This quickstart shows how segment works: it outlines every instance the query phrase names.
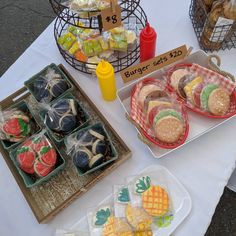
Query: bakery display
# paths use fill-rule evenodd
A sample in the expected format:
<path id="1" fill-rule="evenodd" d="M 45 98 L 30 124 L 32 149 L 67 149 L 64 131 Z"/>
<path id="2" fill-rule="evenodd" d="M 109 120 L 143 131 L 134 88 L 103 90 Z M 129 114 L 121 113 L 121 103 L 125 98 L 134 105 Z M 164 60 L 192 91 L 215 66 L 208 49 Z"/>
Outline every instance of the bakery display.
<path id="1" fill-rule="evenodd" d="M 26 187 L 30 188 L 48 180 L 51 177 L 58 173 L 64 166 L 64 160 L 59 154 L 45 133 L 45 129 L 39 133 L 32 136 L 25 141 L 19 146 L 15 149 L 11 151 L 11 157 L 13 161 L 24 181 Z"/>
<path id="2" fill-rule="evenodd" d="M 234 91 L 235 85 L 233 82 L 219 74 L 201 66 L 196 64 L 189 64 L 183 65 L 179 64 L 171 68 L 168 72 L 168 82 L 172 90 L 176 92 L 179 97 L 183 100 L 188 107 L 195 111 L 207 116 L 217 118 L 222 118 L 229 117 L 235 114 L 235 110 L 233 105 L 232 105 L 235 100 Z"/>
<path id="3" fill-rule="evenodd" d="M 63 73 L 55 64 L 51 64 L 45 68 L 40 72 L 32 78 L 25 82 L 25 85 L 29 90 L 38 102 L 47 103 L 49 103 L 63 95 L 66 91 L 67 92 L 72 89 L 72 87 L 70 83 L 66 77 Z M 68 46 L 69 42 L 67 42 Z"/>
<path id="4" fill-rule="evenodd" d="M 131 98 L 131 117 L 134 122 L 142 128 L 141 134 L 145 136 L 148 140 L 157 145 L 163 148 L 172 148 L 176 147 L 180 145 L 186 140 L 188 132 L 188 121 L 185 109 L 182 106 L 168 89 L 166 86 L 166 84 L 157 79 L 151 78 L 147 78 L 136 84 L 132 91 Z M 175 73 L 175 79 L 179 81 L 179 74 Z"/>
<path id="5" fill-rule="evenodd" d="M 84 110 L 79 103 L 72 95 L 68 94 L 67 95 L 67 96 L 60 99 L 54 102 L 52 105 L 48 106 L 47 104 L 43 105 L 43 110 L 41 113 L 41 117 L 43 120 L 46 127 L 50 130 L 54 137 L 57 141 L 62 141 L 62 138 L 71 133 L 75 130 L 79 128 L 81 128 L 89 121 L 89 117 L 88 115 Z"/>
<path id="6" fill-rule="evenodd" d="M 136 31 L 127 29 L 123 26 L 115 28 L 109 31 L 101 33 L 98 30 L 94 29 L 77 28 L 76 26 L 68 26 L 67 32 L 63 34 L 58 38 L 57 43 L 74 58 L 79 61 L 86 63 L 88 70 L 93 71 L 96 69 L 96 65 L 102 60 L 100 59 L 105 59 L 108 61 L 112 61 L 116 59 L 117 53 L 122 52 L 127 52 L 128 48 L 133 46 L 137 40 Z M 82 27 L 85 26 L 81 23 L 78 23 L 78 27 Z"/>
<path id="7" fill-rule="evenodd" d="M 78 171 L 79 175 L 82 175 L 90 173 L 108 164 L 113 161 L 117 158 L 117 152 L 113 145 L 111 140 L 107 133 L 104 126 L 98 122 L 97 124 L 87 127 L 79 131 L 74 133 L 65 139 L 65 144 L 67 149 L 67 153 L 71 155 L 73 162 Z"/>

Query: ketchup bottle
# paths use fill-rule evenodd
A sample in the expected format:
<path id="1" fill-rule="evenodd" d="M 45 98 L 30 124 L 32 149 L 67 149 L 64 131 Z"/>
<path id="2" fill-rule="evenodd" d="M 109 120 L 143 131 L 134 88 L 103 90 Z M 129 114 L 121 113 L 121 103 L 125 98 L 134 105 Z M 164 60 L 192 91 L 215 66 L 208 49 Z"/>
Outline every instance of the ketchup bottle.
<path id="1" fill-rule="evenodd" d="M 149 23 L 147 23 L 145 28 L 141 31 L 140 36 L 140 62 L 142 62 L 152 58 L 155 57 L 156 47 L 156 43 L 157 35 L 154 29 L 154 28 L 151 27 Z"/>

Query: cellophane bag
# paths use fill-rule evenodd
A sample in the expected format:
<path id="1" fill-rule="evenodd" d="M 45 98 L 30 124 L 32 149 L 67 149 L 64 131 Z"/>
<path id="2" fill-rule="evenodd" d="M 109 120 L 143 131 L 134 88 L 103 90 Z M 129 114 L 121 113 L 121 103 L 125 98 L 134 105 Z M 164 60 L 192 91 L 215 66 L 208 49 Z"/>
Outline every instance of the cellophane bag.
<path id="1" fill-rule="evenodd" d="M 12 142 L 20 142 L 22 141 L 31 134 L 32 130 L 32 124 L 30 117 L 22 111 L 16 108 L 12 108 L 4 110 L 1 109 L 1 106 L 0 109 L 0 139 L 2 140 L 6 140 Z"/>
<path id="2" fill-rule="evenodd" d="M 36 179 L 45 177 L 53 171 L 55 167 L 57 161 L 58 155 L 56 150 L 50 141 L 45 134 L 46 130 L 42 130 L 41 132 L 34 135 L 29 138 L 17 147 L 16 151 L 15 152 L 16 157 L 15 157 L 18 164 L 19 168 L 27 174 L 32 175 L 32 178 L 36 178 Z"/>
<path id="3" fill-rule="evenodd" d="M 32 88 L 34 95 L 38 102 L 42 102 L 47 103 L 51 102 L 53 99 L 58 97 L 66 91 L 69 87 L 69 86 L 66 80 L 62 78 L 62 76 L 53 69 L 49 67 L 45 75 L 41 75 L 33 82 L 33 86 Z"/>
<path id="4" fill-rule="evenodd" d="M 130 217 L 132 224 L 137 227 L 151 227 L 152 232 L 156 232 L 159 228 L 164 227 L 170 225 L 174 215 L 174 211 L 171 196 L 168 185 L 168 181 L 166 180 L 165 176 L 158 176 L 154 171 L 149 173 L 145 173 L 135 176 L 131 176 L 126 179 L 127 181 L 130 197 L 130 212 L 138 215 L 138 219 L 143 219 L 141 220 L 136 220 L 136 222 L 132 222 L 132 218 Z"/>

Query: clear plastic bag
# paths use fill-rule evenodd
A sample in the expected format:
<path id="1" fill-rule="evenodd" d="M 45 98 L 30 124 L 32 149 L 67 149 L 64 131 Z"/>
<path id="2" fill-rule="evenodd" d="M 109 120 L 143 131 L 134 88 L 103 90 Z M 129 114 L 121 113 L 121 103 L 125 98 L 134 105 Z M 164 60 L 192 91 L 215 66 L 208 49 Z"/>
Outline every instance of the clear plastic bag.
<path id="1" fill-rule="evenodd" d="M 174 89 L 179 96 L 181 98 L 187 103 L 189 107 L 210 113 L 217 116 L 225 115 L 229 111 L 230 107 L 231 99 L 231 95 L 235 87 L 234 83 L 221 75 L 214 72 L 197 64 L 188 64 L 190 65 L 174 66 L 169 72 L 167 76 L 172 89 Z"/>
<path id="2" fill-rule="evenodd" d="M 12 142 L 18 142 L 22 141 L 31 134 L 32 129 L 31 120 L 29 116 L 22 111 L 16 108 L 8 109 L 3 111 L 0 106 L 0 139 L 2 140 L 6 140 Z"/>
<path id="3" fill-rule="evenodd" d="M 100 166 L 108 160 L 107 158 L 111 155 L 110 150 L 110 145 L 103 130 L 97 127 L 92 127 L 86 131 L 82 130 L 72 134 L 65 140 L 65 142 L 67 153 L 71 155 L 74 164 L 80 171 L 84 173 L 95 168 Z"/>
<path id="4" fill-rule="evenodd" d="M 38 76 L 40 77 L 34 80 L 33 87 L 32 87 L 34 95 L 37 100 L 37 101 L 42 102 L 49 103 L 53 99 L 58 97 L 66 91 L 69 87 L 67 81 L 63 79 L 61 75 L 55 72 L 55 70 L 51 68 L 49 68 L 44 76 Z"/>
<path id="5" fill-rule="evenodd" d="M 116 217 L 126 217 L 125 212 L 127 206 L 130 202 L 130 199 L 128 187 L 127 185 L 114 185 L 113 189 L 114 205 L 114 212 Z"/>
<path id="6" fill-rule="evenodd" d="M 25 141 L 19 146 L 17 147 L 16 152 L 16 160 L 20 169 L 26 173 L 32 175 L 36 178 L 40 178 L 45 177 L 51 173 L 54 169 L 58 158 L 57 152 L 49 140 L 45 135 L 45 130 L 44 130 L 39 133 L 32 136 Z"/>
<path id="7" fill-rule="evenodd" d="M 158 176 L 154 171 L 149 173 L 144 173 L 136 176 L 132 176 L 127 178 L 127 182 L 130 196 L 131 206 L 129 210 L 131 216 L 137 215 L 138 217 L 135 222 L 130 216 L 131 223 L 135 226 L 143 227 L 146 225 L 147 229 L 151 225 L 152 230 L 155 232 L 160 226 L 160 221 L 171 221 L 173 218 L 174 212 L 170 192 L 168 186 L 168 182 L 164 176 Z M 146 223 L 142 225 L 142 221 Z M 151 222 L 149 217 L 152 218 Z"/>
<path id="8" fill-rule="evenodd" d="M 121 235 L 133 236 L 133 230 L 131 226 L 127 222 L 126 218 L 121 217 L 117 217 L 114 215 L 114 211 L 113 206 L 108 204 L 109 205 L 100 206 L 93 209 L 90 209 L 87 215 L 90 230 L 90 234 L 94 236 L 100 236 Z"/>
<path id="9" fill-rule="evenodd" d="M 50 130 L 55 132 L 61 134 L 65 135 L 71 133 L 75 128 L 79 126 L 84 122 L 83 119 L 82 115 L 78 108 L 78 104 L 76 100 L 68 98 L 63 98 L 58 101 L 52 105 L 44 104 L 40 105 L 42 109 L 45 113 L 44 122 L 45 124 Z"/>

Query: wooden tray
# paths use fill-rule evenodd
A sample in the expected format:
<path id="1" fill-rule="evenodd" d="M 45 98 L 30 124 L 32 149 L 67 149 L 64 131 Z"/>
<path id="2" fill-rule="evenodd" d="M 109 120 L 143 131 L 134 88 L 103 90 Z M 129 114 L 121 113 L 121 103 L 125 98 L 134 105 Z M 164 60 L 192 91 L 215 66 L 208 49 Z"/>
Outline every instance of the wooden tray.
<path id="1" fill-rule="evenodd" d="M 0 143 L 0 151 L 20 188 L 27 201 L 39 223 L 45 223 L 52 219 L 56 215 L 64 208 L 71 204 L 74 200 L 86 192 L 105 176 L 106 176 L 125 161 L 131 157 L 131 151 L 105 118 L 81 88 L 64 67 L 61 64 L 60 67 L 68 77 L 75 87 L 77 92 L 73 92 L 91 117 L 91 121 L 90 124 L 100 121 L 104 124 L 108 132 L 119 155 L 118 159 L 102 170 L 99 170 L 89 175 L 79 177 L 70 157 L 66 156 L 63 145 L 58 145 L 66 160 L 66 166 L 64 170 L 47 182 L 39 186 L 34 187 L 30 189 L 26 188 L 22 179 L 15 167 L 9 156 L 9 154 Z M 8 97 L 0 103 L 0 104 L 4 109 L 24 99 L 28 102 L 36 116 L 35 117 L 42 126 L 42 124 L 38 115 L 38 109 L 36 101 L 28 92 L 26 88 L 22 88 Z"/>

